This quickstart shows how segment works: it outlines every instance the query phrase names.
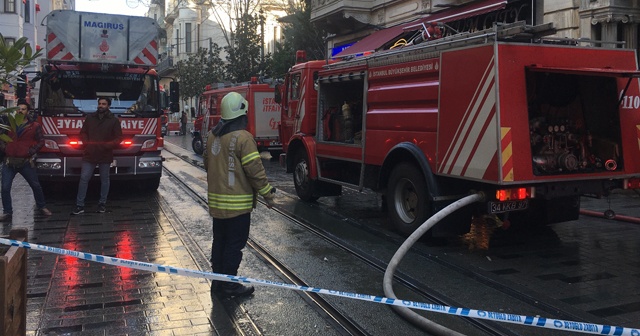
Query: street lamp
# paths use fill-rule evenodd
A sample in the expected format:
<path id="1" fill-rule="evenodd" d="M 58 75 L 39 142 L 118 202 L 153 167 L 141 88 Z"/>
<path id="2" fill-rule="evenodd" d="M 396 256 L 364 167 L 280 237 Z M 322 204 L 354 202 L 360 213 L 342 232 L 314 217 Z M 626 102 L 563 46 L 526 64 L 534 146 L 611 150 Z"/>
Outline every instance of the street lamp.
<path id="1" fill-rule="evenodd" d="M 264 29 L 265 19 L 264 12 L 262 8 L 260 8 L 259 11 L 260 26 L 261 34 L 261 50 L 260 48 L 261 56 L 261 63 L 264 63 L 264 52 L 265 38 L 265 34 Z"/>

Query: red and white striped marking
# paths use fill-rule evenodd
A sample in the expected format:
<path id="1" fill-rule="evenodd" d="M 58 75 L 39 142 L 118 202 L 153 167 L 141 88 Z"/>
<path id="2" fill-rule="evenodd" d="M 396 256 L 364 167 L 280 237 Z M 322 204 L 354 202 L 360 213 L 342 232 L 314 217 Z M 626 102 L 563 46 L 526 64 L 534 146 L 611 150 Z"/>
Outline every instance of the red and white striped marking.
<path id="1" fill-rule="evenodd" d="M 66 47 L 54 33 L 50 33 L 47 37 L 47 58 L 50 60 L 56 60 L 71 61 L 76 60 L 74 56 L 70 51 L 65 51 Z"/>
<path id="2" fill-rule="evenodd" d="M 496 100 L 495 65 L 495 58 L 492 58 L 488 65 L 457 129 L 453 140 L 443 157 L 443 163 L 439 169 L 439 173 L 482 179 L 487 169 L 496 152 L 497 135 Z"/>
<path id="3" fill-rule="evenodd" d="M 134 58 L 134 63 L 142 65 L 156 65 L 157 63 L 158 48 L 157 43 L 154 39 L 140 52 L 141 53 Z"/>

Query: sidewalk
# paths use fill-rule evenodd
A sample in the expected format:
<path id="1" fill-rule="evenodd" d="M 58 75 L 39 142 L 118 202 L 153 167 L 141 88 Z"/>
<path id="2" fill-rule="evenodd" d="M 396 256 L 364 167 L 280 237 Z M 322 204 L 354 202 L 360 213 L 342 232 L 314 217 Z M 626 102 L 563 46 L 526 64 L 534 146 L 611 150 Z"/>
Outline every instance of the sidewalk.
<path id="1" fill-rule="evenodd" d="M 117 267 L 49 253 L 31 250 L 28 257 L 27 302 L 27 335 L 149 335 L 226 335 L 235 334 L 220 303 L 211 304 L 208 280 Z M 29 187 L 21 176 L 17 176 L 13 188 L 14 217 L 12 223 L 2 223 L 2 235 L 7 235 L 12 228 L 28 228 L 29 242 L 83 252 L 153 263 L 199 269 L 174 228 L 175 221 L 167 205 L 157 196 L 132 195 L 112 189 L 106 214 L 93 213 L 98 195 L 88 195 L 87 213 L 77 216 L 69 215 L 74 205 L 74 191 L 67 190 L 47 197 L 48 208 L 55 214 L 48 218 L 33 215 L 34 200 Z"/>

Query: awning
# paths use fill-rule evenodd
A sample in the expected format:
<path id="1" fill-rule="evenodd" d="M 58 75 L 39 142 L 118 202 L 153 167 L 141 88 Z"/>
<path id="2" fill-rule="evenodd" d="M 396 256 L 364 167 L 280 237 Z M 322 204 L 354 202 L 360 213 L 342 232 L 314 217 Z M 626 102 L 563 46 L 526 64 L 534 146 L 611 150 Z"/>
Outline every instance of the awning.
<path id="1" fill-rule="evenodd" d="M 337 54 L 333 57 L 341 57 L 368 52 L 372 52 L 379 48 L 386 43 L 403 34 L 405 25 L 398 25 L 396 26 L 376 31 Z M 416 21 L 411 24 L 415 24 L 419 21 Z"/>
<path id="2" fill-rule="evenodd" d="M 427 16 L 415 21 L 376 31 L 349 47 L 334 56 L 335 57 L 341 57 L 375 51 L 393 39 L 403 34 L 403 32 L 412 28 L 421 26 L 425 22 L 446 22 L 464 19 L 470 17 L 484 14 L 505 8 L 508 0 L 482 0 L 471 4 L 455 8 L 445 10 L 441 12 Z"/>
<path id="3" fill-rule="evenodd" d="M 460 20 L 475 16 L 477 16 L 491 12 L 503 9 L 507 6 L 507 0 L 484 0 L 469 4 L 469 5 L 459 7 L 432 14 L 422 19 L 420 23 L 427 22 L 448 22 Z M 411 27 L 407 25 L 405 28 Z"/>

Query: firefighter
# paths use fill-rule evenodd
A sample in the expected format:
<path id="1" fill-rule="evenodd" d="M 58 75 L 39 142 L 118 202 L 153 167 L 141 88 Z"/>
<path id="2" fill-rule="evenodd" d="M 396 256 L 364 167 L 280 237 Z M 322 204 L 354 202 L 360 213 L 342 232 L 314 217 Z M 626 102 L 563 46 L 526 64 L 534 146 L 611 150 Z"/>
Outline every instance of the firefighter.
<path id="1" fill-rule="evenodd" d="M 256 207 L 258 194 L 265 198 L 268 209 L 274 205 L 275 189 L 269 184 L 256 143 L 251 133 L 246 130 L 248 122 L 247 112 L 249 103 L 237 92 L 231 92 L 224 96 L 221 102 L 221 120 L 207 137 L 207 143 L 203 154 L 204 166 L 207 172 L 209 213 L 212 217 L 213 236 L 211 262 L 213 272 L 236 276 L 242 257 L 241 250 L 245 247 L 249 233 L 251 212 Z M 218 295 L 222 297 L 233 297 L 248 296 L 254 292 L 254 288 L 234 282 L 224 282 L 219 284 L 214 281 L 211 288 L 211 295 Z"/>

